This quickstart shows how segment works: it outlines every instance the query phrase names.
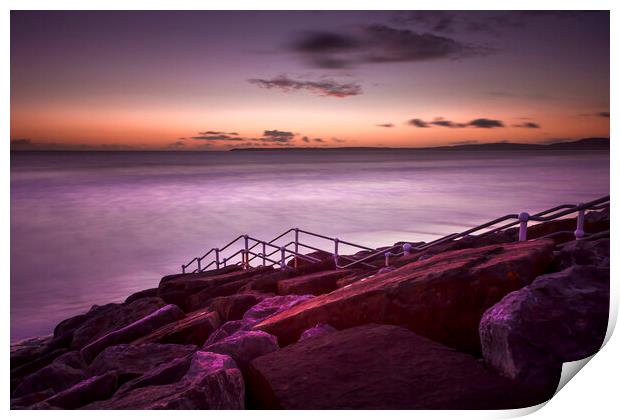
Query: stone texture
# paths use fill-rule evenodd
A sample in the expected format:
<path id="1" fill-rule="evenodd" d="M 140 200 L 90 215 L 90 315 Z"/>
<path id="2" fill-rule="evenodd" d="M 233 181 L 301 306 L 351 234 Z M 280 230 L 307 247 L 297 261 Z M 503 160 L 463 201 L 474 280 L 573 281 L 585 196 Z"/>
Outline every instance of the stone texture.
<path id="1" fill-rule="evenodd" d="M 480 354 L 478 325 L 483 312 L 496 303 L 508 293 L 529 284 L 537 276 L 545 272 L 552 259 L 553 241 L 540 240 L 447 252 L 424 260 L 408 264 L 389 273 L 378 275 L 312 299 L 273 316 L 253 327 L 277 336 L 281 346 L 296 342 L 303 331 L 319 323 L 328 323 L 339 330 L 371 322 L 402 325 L 421 335 L 468 353 Z"/>
<path id="2" fill-rule="evenodd" d="M 337 331 L 335 328 L 327 324 L 318 324 L 313 327 L 309 329 L 304 331 L 297 342 L 301 342 L 309 339 L 315 337 Z"/>
<path id="3" fill-rule="evenodd" d="M 146 373 L 165 363 L 175 359 L 185 357 L 194 353 L 199 348 L 193 345 L 165 344 L 149 343 L 138 345 L 123 344 L 109 347 L 100 353 L 92 362 L 88 368 L 89 375 L 100 375 L 110 371 L 117 371 L 119 374 L 129 376 L 138 376 Z"/>
<path id="4" fill-rule="evenodd" d="M 183 357 L 179 357 L 159 365 L 140 376 L 124 383 L 118 390 L 114 396 L 119 396 L 128 392 L 134 389 L 146 387 L 148 386 L 169 384 L 177 382 L 183 377 L 188 370 L 193 356 L 193 352 Z"/>
<path id="5" fill-rule="evenodd" d="M 511 379 L 536 387 L 558 382 L 562 362 L 578 360 L 590 356 L 601 348 L 607 327 L 609 306 L 609 269 L 591 266 L 575 266 L 560 272 L 540 276 L 529 286 L 509 294 L 485 313 L 480 324 L 480 334 L 484 358 L 487 364 L 499 373 Z"/>
<path id="6" fill-rule="evenodd" d="M 51 388 L 54 392 L 59 392 L 73 385 L 86 377 L 85 371 L 80 366 L 76 366 L 71 358 L 57 359 L 53 362 L 31 374 L 23 377 L 15 388 L 12 394 L 13 398 L 24 396 L 30 393 L 44 391 Z"/>
<path id="7" fill-rule="evenodd" d="M 80 352 L 86 362 L 90 362 L 98 354 L 106 348 L 115 345 L 128 343 L 148 334 L 165 325 L 183 318 L 185 315 L 179 308 L 174 305 L 166 305 L 143 318 L 138 320 L 133 323 L 105 335 L 92 342 L 82 349 Z"/>
<path id="8" fill-rule="evenodd" d="M 165 306 L 165 302 L 159 298 L 142 298 L 127 304 L 109 305 L 92 309 L 86 315 L 86 319 L 82 320 L 73 332 L 73 338 L 71 344 L 71 348 L 76 349 L 80 349 L 88 344 L 113 331 L 120 329 L 137 321 Z M 61 323 L 56 329 L 56 331 L 65 330 Z M 92 312 L 92 316 L 88 314 Z"/>
<path id="9" fill-rule="evenodd" d="M 321 271 L 309 274 L 298 276 L 288 279 L 278 281 L 278 295 L 290 295 L 294 294 L 299 295 L 319 295 L 331 292 L 337 288 L 337 281 L 342 278 L 352 273 L 352 270 L 332 270 L 328 271 Z"/>
<path id="10" fill-rule="evenodd" d="M 154 385 L 132 389 L 128 392 L 118 395 L 114 395 L 111 399 L 87 405 L 83 409 L 243 409 L 245 392 L 242 375 L 235 363 L 229 356 L 199 351 L 194 356 L 187 372 L 179 382 L 163 385 Z"/>
<path id="11" fill-rule="evenodd" d="M 165 325 L 149 334 L 142 337 L 134 341 L 134 344 L 151 343 L 165 343 L 192 344 L 198 346 L 202 346 L 207 338 L 220 326 L 220 320 L 217 313 L 206 310 L 200 310 L 187 314 L 186 317 L 174 322 Z"/>
<path id="12" fill-rule="evenodd" d="M 554 263 L 555 267 L 560 271 L 574 265 L 593 265 L 601 267 L 609 267 L 610 263 L 610 243 L 609 239 L 601 239 L 593 241 L 586 240 L 572 241 L 567 243 L 562 246 L 556 256 Z"/>
<path id="13" fill-rule="evenodd" d="M 531 395 L 508 380 L 486 370 L 480 362 L 468 355 L 460 353 L 397 326 L 370 324 L 319 336 L 257 358 L 251 362 L 247 382 L 249 408 L 268 409 L 491 409 L 524 407 L 543 401 L 551 395 Z"/>
<path id="14" fill-rule="evenodd" d="M 94 376 L 84 380 L 61 392 L 44 401 L 51 406 L 66 409 L 76 409 L 94 401 L 105 400 L 111 397 L 117 388 L 118 384 L 118 374 L 115 372 L 109 372 L 98 376 Z"/>
<path id="15" fill-rule="evenodd" d="M 262 331 L 239 331 L 215 343 L 203 347 L 202 350 L 204 351 L 228 355 L 233 358 L 241 370 L 245 371 L 250 362 L 257 357 L 270 353 L 279 349 L 277 342 L 277 338 Z"/>
<path id="16" fill-rule="evenodd" d="M 264 299 L 272 296 L 266 294 L 246 292 L 248 293 L 241 293 L 229 296 L 213 298 L 209 303 L 209 309 L 216 312 L 222 322 L 232 321 L 241 319 L 246 311 Z"/>

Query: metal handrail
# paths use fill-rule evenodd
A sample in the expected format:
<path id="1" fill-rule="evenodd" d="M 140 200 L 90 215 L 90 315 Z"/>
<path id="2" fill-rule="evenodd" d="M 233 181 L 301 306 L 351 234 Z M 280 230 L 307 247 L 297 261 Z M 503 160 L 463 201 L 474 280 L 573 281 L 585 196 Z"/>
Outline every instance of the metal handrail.
<path id="1" fill-rule="evenodd" d="M 249 263 L 257 258 L 263 259 L 263 266 L 267 260 L 274 265 L 279 265 L 281 269 L 286 269 L 286 260 L 291 257 L 295 257 L 295 268 L 298 260 L 305 260 L 313 263 L 322 261 L 321 259 L 299 253 L 299 247 L 304 247 L 315 251 L 328 253 L 332 255 L 336 267 L 340 269 L 349 268 L 359 264 L 372 268 L 379 268 L 368 262 L 384 255 L 386 266 L 389 265 L 389 257 L 406 255 L 414 251 L 421 251 L 440 244 L 459 239 L 507 220 L 517 219 L 503 225 L 476 235 L 482 237 L 506 230 L 519 225 L 519 241 L 527 240 L 527 225 L 529 221 L 544 222 L 557 219 L 572 213 L 578 212 L 577 227 L 574 233 L 577 239 L 584 237 L 583 227 L 586 210 L 598 210 L 609 207 L 610 195 L 592 201 L 575 205 L 567 204 L 559 205 L 532 215 L 525 212 L 505 215 L 461 232 L 447 235 L 416 247 L 409 244 L 397 245 L 379 250 L 320 234 L 297 228 L 290 228 L 269 241 L 265 241 L 246 235 L 240 235 L 222 247 L 209 249 L 202 257 L 196 257 L 181 266 L 183 274 L 190 265 L 196 262 L 197 267 L 192 273 L 201 272 L 215 264 L 218 269 L 221 265 L 226 266 L 230 260 L 241 254 L 241 265 L 245 268 L 249 268 Z M 334 247 L 333 253 L 304 243 L 299 240 L 299 234 L 307 235 L 332 242 Z M 359 259 L 339 254 L 339 244 L 351 246 L 372 253 Z M 242 239 L 244 240 L 244 247 L 233 254 L 220 260 L 220 253 Z M 290 233 L 296 234 L 294 239 L 281 246 L 273 244 Z M 216 258 L 203 267 L 202 261 L 214 252 Z M 269 258 L 278 252 L 281 253 L 279 262 Z M 263 252 L 257 253 L 252 251 L 259 245 L 263 245 Z M 266 246 L 274 249 L 271 253 L 266 253 Z M 339 264 L 340 260 L 350 261 L 346 264 Z M 402 252 L 392 252 L 400 248 Z M 294 251 L 288 248 L 294 245 Z"/>

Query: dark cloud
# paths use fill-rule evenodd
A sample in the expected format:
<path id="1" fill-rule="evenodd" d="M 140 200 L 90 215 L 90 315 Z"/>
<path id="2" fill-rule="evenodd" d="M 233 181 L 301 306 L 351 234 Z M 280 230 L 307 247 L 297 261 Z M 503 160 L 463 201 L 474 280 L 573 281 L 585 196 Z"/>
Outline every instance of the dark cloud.
<path id="1" fill-rule="evenodd" d="M 10 141 L 10 146 L 11 150 L 18 149 L 28 149 L 32 147 L 33 143 L 31 139 L 14 139 Z"/>
<path id="2" fill-rule="evenodd" d="M 287 131 L 273 130 L 265 130 L 262 137 L 259 140 L 265 143 L 290 143 L 294 138 L 295 134 L 291 132 Z"/>
<path id="3" fill-rule="evenodd" d="M 355 83 L 341 83 L 327 79 L 317 81 L 297 80 L 292 79 L 284 75 L 271 79 L 250 79 L 247 81 L 262 88 L 269 89 L 278 89 L 287 92 L 301 90 L 306 90 L 314 94 L 322 96 L 342 98 L 350 96 L 354 96 L 362 94 L 362 90 L 360 85 Z"/>
<path id="4" fill-rule="evenodd" d="M 608 112 L 599 112 L 595 114 L 596 116 L 606 118 L 610 118 L 610 112 L 606 111 Z"/>
<path id="5" fill-rule="evenodd" d="M 432 126 L 436 126 L 448 128 L 463 128 L 467 127 L 488 128 L 496 128 L 505 127 L 502 121 L 498 120 L 483 118 L 474 119 L 468 123 L 460 123 L 445 119 L 441 117 L 437 117 L 432 121 L 425 121 L 418 118 L 412 119 L 407 122 L 408 124 L 418 128 L 428 128 Z"/>
<path id="6" fill-rule="evenodd" d="M 428 128 L 429 126 L 430 125 L 426 122 L 420 119 L 415 118 L 408 121 L 408 124 L 420 128 Z"/>
<path id="7" fill-rule="evenodd" d="M 429 124 L 442 127 L 451 128 L 463 128 L 467 126 L 467 124 L 459 123 L 454 122 L 449 120 L 446 120 L 440 117 L 428 123 Z"/>
<path id="8" fill-rule="evenodd" d="M 198 133 L 203 135 L 190 137 L 190 139 L 196 140 L 215 141 L 241 141 L 245 139 L 242 137 L 236 136 L 232 136 L 227 134 L 223 134 L 205 135 L 203 134 L 209 133 L 207 132 Z"/>
<path id="9" fill-rule="evenodd" d="M 513 125 L 513 127 L 524 128 L 536 129 L 541 128 L 539 124 L 534 122 L 523 122 L 525 123 L 517 124 Z"/>
<path id="10" fill-rule="evenodd" d="M 180 148 L 185 147 L 185 143 L 182 141 L 177 141 L 168 145 L 169 148 Z"/>
<path id="11" fill-rule="evenodd" d="M 382 124 L 377 124 L 378 127 L 389 128 L 393 128 L 394 126 L 394 124 L 390 123 L 386 123 Z"/>
<path id="12" fill-rule="evenodd" d="M 490 49 L 462 43 L 449 37 L 435 35 L 431 33 L 420 33 L 406 29 L 398 29 L 382 24 L 361 26 L 354 35 L 347 35 L 333 32 L 305 33 L 292 45 L 292 49 L 306 57 L 314 66 L 322 68 L 348 68 L 356 65 L 368 63 L 410 62 L 438 59 L 454 59 L 490 53 Z"/>
<path id="13" fill-rule="evenodd" d="M 323 139 L 319 138 L 311 138 L 307 136 L 303 136 L 302 139 L 303 142 L 308 143 L 313 142 L 322 143 L 324 142 Z"/>
<path id="14" fill-rule="evenodd" d="M 320 138 L 314 138 L 313 141 L 316 142 L 320 143 L 324 143 L 324 140 Z"/>
<path id="15" fill-rule="evenodd" d="M 497 128 L 504 127 L 504 125 L 502 121 L 498 120 L 482 118 L 481 118 L 470 121 L 467 125 L 479 128 Z"/>
<path id="16" fill-rule="evenodd" d="M 334 142 L 338 143 L 342 143 L 346 142 L 346 140 L 335 137 L 333 137 L 330 139 Z"/>

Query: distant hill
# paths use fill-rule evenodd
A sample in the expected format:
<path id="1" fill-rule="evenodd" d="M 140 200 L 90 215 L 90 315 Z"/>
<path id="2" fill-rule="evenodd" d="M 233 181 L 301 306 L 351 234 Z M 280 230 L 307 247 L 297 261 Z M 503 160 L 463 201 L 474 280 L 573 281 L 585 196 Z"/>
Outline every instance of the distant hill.
<path id="1" fill-rule="evenodd" d="M 349 147 L 327 148 L 292 147 L 286 148 L 239 148 L 231 149 L 230 151 L 308 151 L 328 150 L 331 151 L 337 150 L 346 151 L 378 151 L 401 150 L 438 151 L 510 151 L 533 150 L 610 150 L 610 138 L 586 138 L 581 140 L 566 142 L 562 142 L 547 144 L 535 144 L 503 142 L 461 145 L 432 147 L 412 148 L 369 147 Z"/>

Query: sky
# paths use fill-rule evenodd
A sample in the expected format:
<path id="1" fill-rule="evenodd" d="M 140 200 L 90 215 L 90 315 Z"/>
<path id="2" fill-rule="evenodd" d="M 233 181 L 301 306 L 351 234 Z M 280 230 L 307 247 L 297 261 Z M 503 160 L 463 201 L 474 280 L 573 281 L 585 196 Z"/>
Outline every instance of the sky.
<path id="1" fill-rule="evenodd" d="M 304 12 L 252 11 L 11 11 L 11 148 L 73 150 L 226 150 L 237 147 L 422 147 L 495 142 L 544 143 L 609 136 L 610 58 L 609 12 L 473 11 L 308 11 Z"/>

